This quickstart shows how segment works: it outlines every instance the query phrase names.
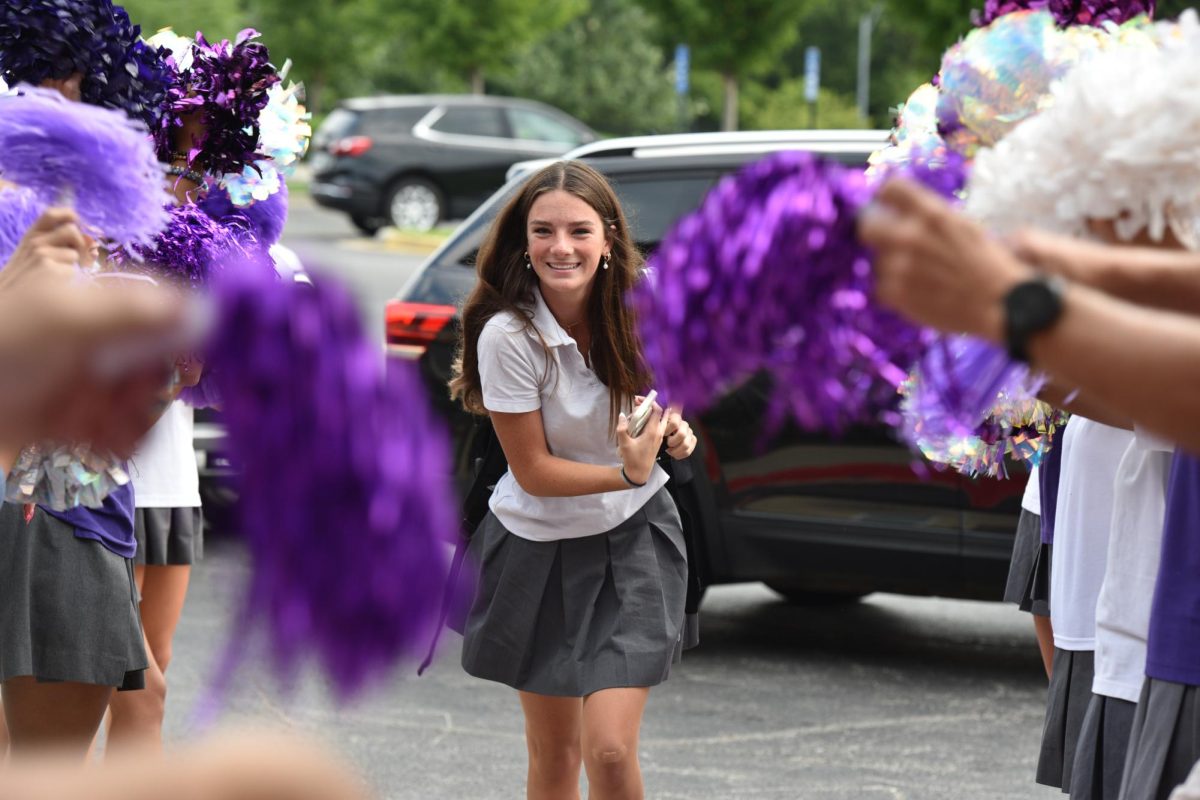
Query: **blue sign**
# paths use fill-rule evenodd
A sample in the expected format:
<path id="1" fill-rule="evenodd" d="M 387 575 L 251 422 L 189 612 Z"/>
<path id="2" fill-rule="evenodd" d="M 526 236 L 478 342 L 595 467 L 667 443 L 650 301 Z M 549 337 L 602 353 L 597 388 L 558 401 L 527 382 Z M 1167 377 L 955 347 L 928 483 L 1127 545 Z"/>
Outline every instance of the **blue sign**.
<path id="1" fill-rule="evenodd" d="M 805 51 L 804 84 L 805 100 L 809 103 L 815 103 L 818 99 L 820 80 L 820 48 L 813 46 L 808 46 Z"/>
<path id="2" fill-rule="evenodd" d="M 675 55 L 675 87 L 677 94 L 684 95 L 688 93 L 689 87 L 690 50 L 687 44 L 680 44 L 676 46 Z"/>

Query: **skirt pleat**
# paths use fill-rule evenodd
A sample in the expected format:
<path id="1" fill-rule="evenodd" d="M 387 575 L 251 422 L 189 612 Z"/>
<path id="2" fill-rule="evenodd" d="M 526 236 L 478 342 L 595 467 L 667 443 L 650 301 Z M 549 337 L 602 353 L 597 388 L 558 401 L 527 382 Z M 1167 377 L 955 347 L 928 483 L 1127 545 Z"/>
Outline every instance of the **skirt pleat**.
<path id="1" fill-rule="evenodd" d="M 135 509 L 135 536 L 137 540 L 135 563 L 155 566 L 164 565 L 190 565 L 199 562 L 203 556 L 203 517 L 201 507 L 155 507 Z"/>
<path id="2" fill-rule="evenodd" d="M 1122 699 L 1093 694 L 1085 713 L 1077 746 L 1069 787 L 1072 800 L 1117 800 L 1121 786 L 1136 704 Z"/>
<path id="3" fill-rule="evenodd" d="M 1185 780 L 1200 758 L 1200 687 L 1147 678 L 1133 720 L 1129 746 L 1119 800 L 1167 800 L 1174 788 Z"/>
<path id="4" fill-rule="evenodd" d="M 138 609 L 132 561 L 111 552 L 95 540 L 76 538 L 74 528 L 37 508 L 27 523 L 23 506 L 6 503 L 0 506 L 0 647 L 0 681 L 27 675 L 46 682 L 74 682 L 136 690 L 144 685 L 144 671 L 148 665 Z"/>
<path id="5" fill-rule="evenodd" d="M 668 494 L 662 490 L 626 522 L 603 534 L 549 542 L 529 541 L 508 532 L 494 515 L 489 514 L 474 534 L 468 553 L 478 565 L 478 585 L 464 624 L 463 667 L 469 674 L 537 694 L 581 697 L 606 688 L 652 686 L 665 681 L 689 638 L 685 607 L 687 580 L 686 552 L 677 512 Z"/>
<path id="6" fill-rule="evenodd" d="M 1024 606 L 1041 543 L 1040 538 L 1040 516 L 1022 508 L 1015 534 L 1008 575 L 1002 601 Z"/>
<path id="7" fill-rule="evenodd" d="M 1092 695 L 1091 689 L 1094 676 L 1094 651 L 1067 651 L 1056 647 L 1053 654 L 1052 673 L 1047 695 L 1047 708 L 1036 776 L 1038 784 L 1070 789 L 1075 753 L 1083 725 L 1083 720 Z"/>

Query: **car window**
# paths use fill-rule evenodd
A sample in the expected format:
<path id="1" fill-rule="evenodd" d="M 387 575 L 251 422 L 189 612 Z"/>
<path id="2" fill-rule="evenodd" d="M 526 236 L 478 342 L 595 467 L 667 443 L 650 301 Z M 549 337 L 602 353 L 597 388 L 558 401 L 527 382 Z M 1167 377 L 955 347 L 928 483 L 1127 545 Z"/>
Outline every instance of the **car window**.
<path id="1" fill-rule="evenodd" d="M 330 143 L 354 134 L 359 118 L 358 113 L 345 108 L 335 108 L 316 132 L 312 142 L 314 150 L 319 151 L 325 149 Z"/>
<path id="2" fill-rule="evenodd" d="M 383 131 L 397 133 L 411 129 L 418 122 L 431 110 L 431 106 L 405 106 L 401 107 L 374 109 L 367 113 L 364 120 L 364 128 L 373 131 Z"/>
<path id="3" fill-rule="evenodd" d="M 636 242 L 642 245 L 657 245 L 673 224 L 681 217 L 699 206 L 704 196 L 714 184 L 718 176 L 711 172 L 686 174 L 673 173 L 649 176 L 610 177 L 628 218 Z"/>
<path id="4" fill-rule="evenodd" d="M 436 131 L 447 134 L 479 136 L 501 138 L 508 137 L 499 109 L 486 107 L 484 108 L 450 108 L 430 127 Z"/>
<path id="5" fill-rule="evenodd" d="M 527 109 L 513 108 L 507 111 L 514 136 L 518 139 L 564 144 L 575 146 L 584 143 L 584 137 L 581 132 L 560 121 L 540 112 Z"/>

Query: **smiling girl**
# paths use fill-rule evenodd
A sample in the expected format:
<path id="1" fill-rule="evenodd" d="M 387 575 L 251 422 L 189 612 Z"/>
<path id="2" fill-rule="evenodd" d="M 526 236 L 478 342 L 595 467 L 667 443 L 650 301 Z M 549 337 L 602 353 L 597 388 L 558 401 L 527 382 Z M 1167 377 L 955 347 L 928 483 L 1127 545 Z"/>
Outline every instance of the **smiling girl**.
<path id="1" fill-rule="evenodd" d="M 686 458 L 695 447 L 696 437 L 677 411 L 656 409 L 641 434 L 631 438 L 626 417 L 635 399 L 650 383 L 632 313 L 624 299 L 643 265 L 614 192 L 601 175 L 580 162 L 560 162 L 534 175 L 500 213 L 478 257 L 479 283 L 464 307 L 461 359 L 451 390 L 470 412 L 489 415 L 510 466 L 491 496 L 490 511 L 472 539 L 471 550 L 482 576 L 465 627 L 463 666 L 470 674 L 517 688 L 526 720 L 529 798 L 578 798 L 580 766 L 585 766 L 593 798 L 641 798 L 643 790 L 637 755 L 638 735 L 649 688 L 665 680 L 683 648 L 694 645 L 694 630 L 685 619 L 687 565 L 679 515 L 664 486 L 669 478 L 655 462 L 664 441 L 671 457 Z"/>

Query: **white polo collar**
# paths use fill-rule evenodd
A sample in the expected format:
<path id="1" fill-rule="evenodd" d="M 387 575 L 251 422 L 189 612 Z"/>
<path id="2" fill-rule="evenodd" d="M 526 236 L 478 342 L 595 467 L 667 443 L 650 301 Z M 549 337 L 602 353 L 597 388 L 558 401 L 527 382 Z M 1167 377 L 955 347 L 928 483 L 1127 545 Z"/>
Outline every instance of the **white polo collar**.
<path id="1" fill-rule="evenodd" d="M 550 347 L 555 347 L 577 343 L 562 327 L 552 313 L 545 302 L 539 287 L 535 285 L 533 289 L 534 300 L 533 321 L 536 331 L 527 331 L 530 335 L 536 338 L 539 332 L 546 345 Z"/>

